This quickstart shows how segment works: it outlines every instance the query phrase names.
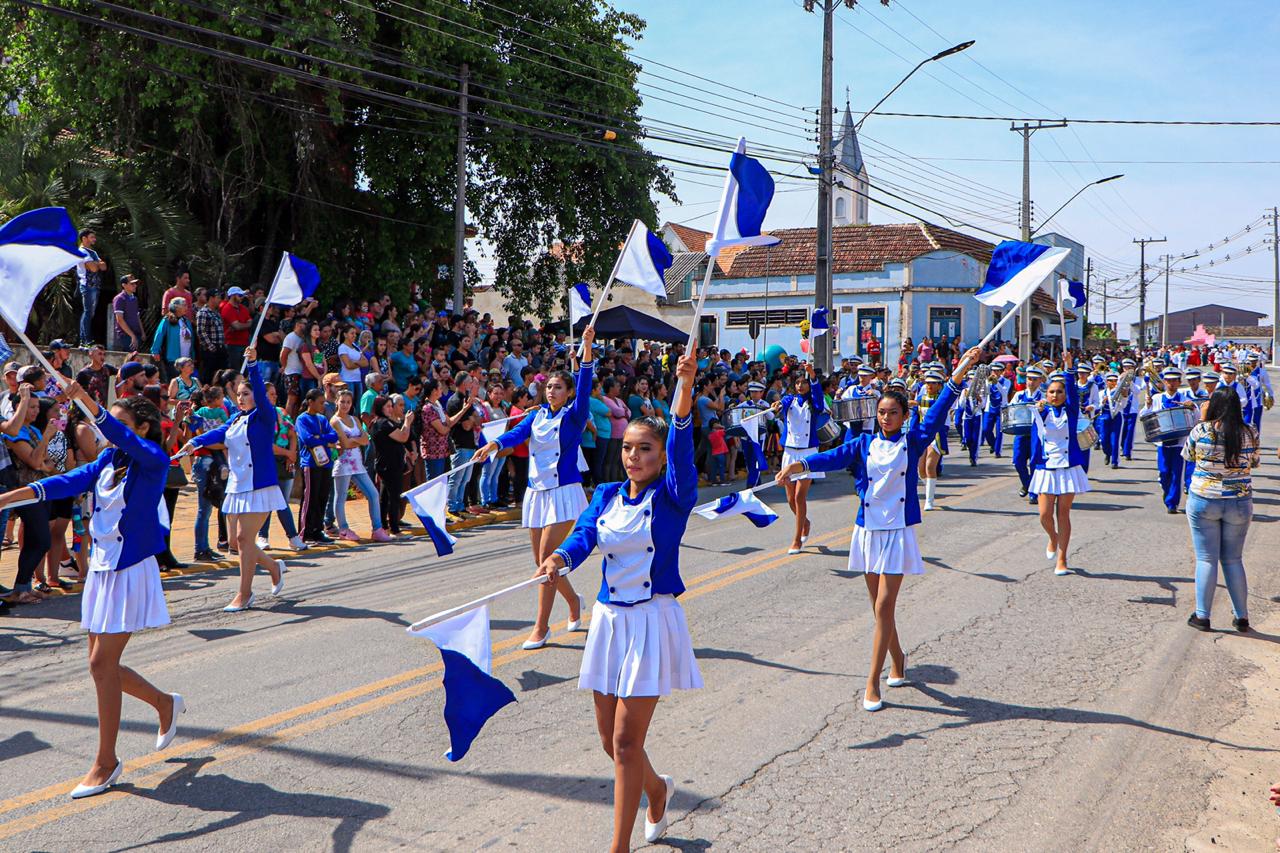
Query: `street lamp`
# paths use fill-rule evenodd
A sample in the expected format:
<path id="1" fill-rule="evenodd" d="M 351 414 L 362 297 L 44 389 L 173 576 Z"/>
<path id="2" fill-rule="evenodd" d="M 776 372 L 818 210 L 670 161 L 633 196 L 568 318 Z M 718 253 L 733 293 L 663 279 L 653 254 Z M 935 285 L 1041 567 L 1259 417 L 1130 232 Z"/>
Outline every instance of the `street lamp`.
<path id="1" fill-rule="evenodd" d="M 1033 237 L 1067 206 L 1086 190 L 1091 187 L 1102 184 L 1122 178 L 1124 174 L 1117 174 L 1087 184 L 1079 189 L 1065 202 L 1038 226 L 1032 234 Z"/>
<path id="2" fill-rule="evenodd" d="M 942 51 L 921 61 L 869 110 L 865 113 L 855 126 L 855 131 L 860 129 L 865 120 L 914 74 L 925 65 L 963 51 L 975 44 L 975 40 L 970 40 Z"/>

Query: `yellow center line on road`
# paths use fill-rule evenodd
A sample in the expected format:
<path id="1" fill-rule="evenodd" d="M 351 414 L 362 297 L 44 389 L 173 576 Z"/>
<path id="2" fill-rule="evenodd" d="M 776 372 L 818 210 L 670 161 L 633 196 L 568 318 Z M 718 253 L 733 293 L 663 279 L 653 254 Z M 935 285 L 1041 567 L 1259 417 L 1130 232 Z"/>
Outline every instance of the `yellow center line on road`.
<path id="1" fill-rule="evenodd" d="M 127 762 L 124 771 L 134 773 L 173 758 L 195 753 L 242 738 L 249 740 L 214 752 L 215 759 L 224 763 L 430 693 L 442 686 L 442 678 L 431 678 L 443 671 L 442 663 L 419 668 L 273 714 L 266 717 Z M 688 601 L 809 556 L 811 552 L 790 556 L 781 549 L 745 559 L 695 577 L 689 583 L 681 601 Z M 0 839 L 5 839 L 129 795 L 124 791 L 111 791 L 91 799 L 61 803 L 28 816 L 0 824 Z M 80 780 L 72 779 L 0 802 L 0 815 L 63 796 Z M 523 640 L 518 636 L 493 644 L 494 668 L 530 657 L 542 650 L 527 651 L 516 648 Z M 264 731 L 284 723 L 420 679 L 426 679 L 271 733 Z M 957 502 L 976 498 L 1004 485 L 1002 479 L 965 490 L 952 499 Z M 837 542 L 852 533 L 852 525 L 810 540 L 809 547 Z M 167 768 L 129 782 L 139 788 L 157 784 L 174 771 Z M 584 615 L 584 624 L 589 624 L 590 613 Z"/>

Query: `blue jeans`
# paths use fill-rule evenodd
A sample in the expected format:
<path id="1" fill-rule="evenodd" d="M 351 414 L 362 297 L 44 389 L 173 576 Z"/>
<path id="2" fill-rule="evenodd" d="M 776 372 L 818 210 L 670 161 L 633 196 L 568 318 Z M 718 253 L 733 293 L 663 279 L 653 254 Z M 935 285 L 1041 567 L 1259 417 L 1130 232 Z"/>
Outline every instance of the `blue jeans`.
<path id="1" fill-rule="evenodd" d="M 354 475 L 342 475 L 334 477 L 334 489 L 333 504 L 338 527 L 342 529 L 349 529 L 345 511 L 345 507 L 349 485 L 354 483 L 367 500 L 370 519 L 374 531 L 383 527 L 379 505 L 379 494 L 368 472 L 363 471 Z"/>
<path id="2" fill-rule="evenodd" d="M 458 472 L 450 473 L 448 480 L 448 509 L 452 512 L 457 512 L 465 509 L 465 496 L 466 488 L 473 473 L 472 469 L 468 468 Z M 455 450 L 450 459 L 451 468 L 455 469 L 471 460 L 476 450 L 463 448 Z"/>
<path id="3" fill-rule="evenodd" d="M 426 478 L 429 480 L 444 474 L 449 468 L 449 458 L 441 458 L 439 459 L 424 459 L 425 466 Z"/>
<path id="4" fill-rule="evenodd" d="M 79 290 L 82 299 L 83 309 L 80 319 L 79 330 L 79 341 L 81 346 L 88 346 L 92 341 L 91 325 L 97 310 L 100 293 L 99 288 L 81 286 Z"/>
<path id="5" fill-rule="evenodd" d="M 479 485 L 480 503 L 484 505 L 492 505 L 498 502 L 498 486 L 500 474 L 506 463 L 506 458 L 499 459 L 492 457 L 483 464 L 481 472 L 481 479 Z"/>
<path id="6" fill-rule="evenodd" d="M 727 453 L 721 454 L 716 454 L 711 454 L 712 468 L 712 482 L 720 482 L 726 479 Z"/>
<path id="7" fill-rule="evenodd" d="M 197 488 L 197 511 L 194 534 L 195 540 L 195 552 L 199 554 L 209 551 L 208 534 L 209 523 L 213 507 L 205 496 L 204 485 L 209 475 L 213 461 L 212 457 L 204 456 L 198 456 L 192 460 L 192 476 Z"/>
<path id="8" fill-rule="evenodd" d="M 292 491 L 294 478 L 279 479 L 278 484 L 285 500 L 285 509 L 276 511 L 277 517 L 288 539 L 292 540 L 297 534 L 297 530 L 292 513 L 289 508 L 290 498 Z M 269 538 L 270 516 L 269 513 L 258 533 L 264 538 Z"/>
<path id="9" fill-rule="evenodd" d="M 1221 499 L 1208 499 L 1192 493 L 1188 498 L 1186 510 L 1196 554 L 1196 616 L 1209 619 L 1217 583 L 1218 567 L 1220 563 L 1235 615 L 1243 619 L 1248 617 L 1247 598 L 1247 581 L 1242 559 L 1243 547 L 1252 516 L 1252 499 L 1248 497 Z"/>

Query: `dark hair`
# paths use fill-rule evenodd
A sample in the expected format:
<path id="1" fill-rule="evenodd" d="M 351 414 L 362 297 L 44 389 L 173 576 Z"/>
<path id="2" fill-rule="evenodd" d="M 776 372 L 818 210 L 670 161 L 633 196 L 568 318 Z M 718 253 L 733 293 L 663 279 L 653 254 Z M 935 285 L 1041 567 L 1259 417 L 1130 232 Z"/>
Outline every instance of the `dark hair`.
<path id="1" fill-rule="evenodd" d="M 440 387 L 439 382 L 431 377 L 426 379 L 422 380 L 423 396 L 428 397 Z"/>
<path id="2" fill-rule="evenodd" d="M 1229 386 L 1219 386 L 1210 397 L 1204 421 L 1215 425 L 1215 440 L 1222 444 L 1224 451 L 1224 465 L 1237 468 L 1246 428 L 1243 418 L 1241 402 L 1235 389 Z"/>
<path id="3" fill-rule="evenodd" d="M 57 403 L 49 398 L 32 398 L 38 405 L 38 413 L 32 424 L 36 430 L 43 432 L 48 423 L 49 413 Z"/>
<path id="4" fill-rule="evenodd" d="M 902 391 L 895 388 L 887 388 L 881 395 L 882 400 L 886 398 L 893 400 L 898 404 L 905 419 L 910 410 L 907 396 Z"/>
<path id="5" fill-rule="evenodd" d="M 571 395 L 576 391 L 576 387 L 573 376 L 568 371 L 562 370 L 556 370 L 549 373 L 546 377 L 544 384 L 548 384 L 553 379 L 559 379 L 565 384 Z"/>
<path id="6" fill-rule="evenodd" d="M 93 228 L 85 228 L 80 230 L 79 234 L 79 238 L 82 239 L 88 235 L 92 235 L 96 233 Z"/>
<path id="7" fill-rule="evenodd" d="M 315 399 L 324 397 L 324 392 L 318 388 L 312 388 L 307 391 L 303 397 L 303 401 L 304 405 L 308 405 Z"/>
<path id="8" fill-rule="evenodd" d="M 387 395 L 378 394 L 374 399 L 371 408 L 372 413 L 376 418 L 385 417 L 384 412 L 385 407 L 392 402 L 391 397 Z"/>
<path id="9" fill-rule="evenodd" d="M 154 403 L 142 396 L 133 396 L 127 398 L 119 399 L 112 405 L 128 412 L 136 424 L 146 424 L 148 428 L 144 439 L 161 446 L 163 437 L 160 412 Z"/>
<path id="10" fill-rule="evenodd" d="M 669 425 L 665 420 L 654 416 L 642 416 L 631 419 L 628 423 L 628 428 L 635 426 L 650 430 L 660 442 L 665 444 L 668 433 Z"/>

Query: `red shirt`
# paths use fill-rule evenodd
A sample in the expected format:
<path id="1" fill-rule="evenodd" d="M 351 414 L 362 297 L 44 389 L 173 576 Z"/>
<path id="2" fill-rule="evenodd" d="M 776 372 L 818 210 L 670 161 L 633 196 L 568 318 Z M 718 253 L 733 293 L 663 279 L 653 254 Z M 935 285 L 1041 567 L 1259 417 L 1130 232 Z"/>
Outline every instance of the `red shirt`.
<path id="1" fill-rule="evenodd" d="M 878 340 L 872 337 L 867 344 L 867 351 L 869 355 L 880 355 L 881 351 L 881 346 Z"/>
<path id="2" fill-rule="evenodd" d="M 225 344 L 229 346 L 248 346 L 251 334 L 251 328 L 246 328 L 238 330 L 232 328 L 232 323 L 250 323 L 251 315 L 247 307 L 243 305 L 236 305 L 229 299 L 221 303 L 220 312 L 224 325 Z"/>
<path id="3" fill-rule="evenodd" d="M 709 434 L 708 438 L 713 455 L 722 455 L 727 454 L 728 450 L 724 429 L 714 429 Z"/>

